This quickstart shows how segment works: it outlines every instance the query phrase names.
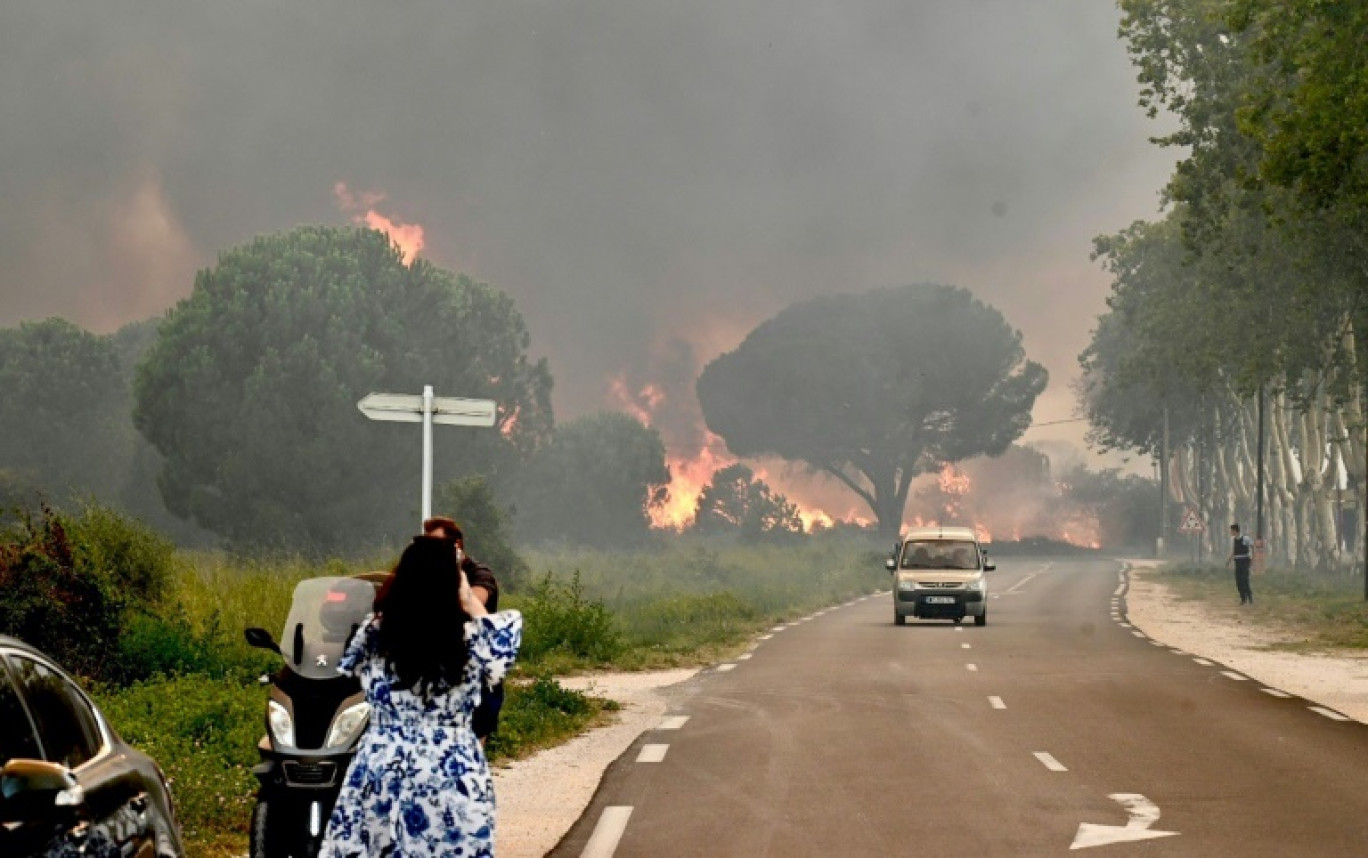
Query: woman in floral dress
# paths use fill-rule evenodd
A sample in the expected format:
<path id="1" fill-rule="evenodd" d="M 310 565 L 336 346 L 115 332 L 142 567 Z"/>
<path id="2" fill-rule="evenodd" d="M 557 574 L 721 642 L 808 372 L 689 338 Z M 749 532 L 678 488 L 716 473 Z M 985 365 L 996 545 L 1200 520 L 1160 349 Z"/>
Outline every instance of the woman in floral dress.
<path id="1" fill-rule="evenodd" d="M 415 537 L 377 597 L 373 616 L 358 629 L 338 669 L 359 677 L 371 708 L 370 721 L 328 824 L 320 858 L 378 858 L 382 856 L 492 856 L 494 835 L 494 799 L 492 782 L 483 751 L 471 728 L 471 718 L 483 689 L 501 680 L 516 656 L 521 637 L 521 617 L 515 610 L 489 614 L 472 592 L 457 563 L 454 541 L 432 537 Z"/>

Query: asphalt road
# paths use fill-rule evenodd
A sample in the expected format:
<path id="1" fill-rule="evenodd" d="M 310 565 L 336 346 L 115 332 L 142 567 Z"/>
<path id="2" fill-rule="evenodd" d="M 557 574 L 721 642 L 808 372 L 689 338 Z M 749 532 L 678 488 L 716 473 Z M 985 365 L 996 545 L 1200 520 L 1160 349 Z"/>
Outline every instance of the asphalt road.
<path id="1" fill-rule="evenodd" d="M 678 689 L 670 718 L 645 734 L 608 770 L 591 806 L 552 854 L 559 856 L 667 856 L 1058 855 L 1076 849 L 1114 855 L 1269 856 L 1368 856 L 1368 727 L 1310 708 L 1313 704 L 1151 641 L 1126 624 L 1120 563 L 1100 561 L 1006 559 L 991 576 L 990 622 L 983 628 L 940 621 L 892 622 L 891 595 L 881 593 L 774 631 L 743 659 L 710 669 Z"/>

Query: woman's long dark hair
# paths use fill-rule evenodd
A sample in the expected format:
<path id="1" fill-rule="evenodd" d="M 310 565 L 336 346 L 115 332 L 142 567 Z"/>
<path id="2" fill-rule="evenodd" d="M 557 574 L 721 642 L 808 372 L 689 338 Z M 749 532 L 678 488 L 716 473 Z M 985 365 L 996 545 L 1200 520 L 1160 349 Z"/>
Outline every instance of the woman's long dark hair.
<path id="1" fill-rule="evenodd" d="M 394 687 L 426 696 L 446 690 L 459 684 L 469 655 L 463 627 L 469 618 L 459 601 L 459 574 L 456 563 L 454 540 L 419 535 L 404 551 L 393 572 L 376 597 L 375 610 L 380 619 L 378 634 L 378 650 L 398 680 Z"/>

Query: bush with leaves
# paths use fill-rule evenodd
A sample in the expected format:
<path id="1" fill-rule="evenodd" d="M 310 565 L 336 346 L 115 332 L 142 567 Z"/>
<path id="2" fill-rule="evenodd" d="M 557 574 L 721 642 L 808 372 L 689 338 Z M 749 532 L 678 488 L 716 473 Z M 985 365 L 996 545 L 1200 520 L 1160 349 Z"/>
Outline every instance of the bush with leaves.
<path id="1" fill-rule="evenodd" d="M 503 589 L 514 589 L 519 578 L 525 575 L 528 565 L 512 548 L 509 533 L 509 514 L 498 504 L 493 491 L 484 476 L 475 475 L 447 483 L 439 489 L 436 500 L 438 509 L 458 522 L 462 529 L 466 549 L 469 555 L 492 568 Z"/>
<path id="2" fill-rule="evenodd" d="M 103 677 L 109 666 L 109 647 L 117 640 L 124 604 L 108 580 L 77 561 L 77 552 L 63 518 L 45 505 L 36 516 L 22 512 L 18 524 L 6 533 L 0 545 L 0 633 L 12 635 L 40 649 L 74 672 L 87 676 Z"/>

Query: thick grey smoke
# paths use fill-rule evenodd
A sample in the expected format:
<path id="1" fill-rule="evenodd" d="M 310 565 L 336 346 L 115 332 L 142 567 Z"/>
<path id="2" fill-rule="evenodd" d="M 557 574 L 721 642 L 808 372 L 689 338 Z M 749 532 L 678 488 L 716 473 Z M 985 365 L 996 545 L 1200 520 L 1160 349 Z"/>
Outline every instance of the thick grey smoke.
<path id="1" fill-rule="evenodd" d="M 213 264 L 217 250 L 304 222 L 345 222 L 334 187 L 386 194 L 384 214 L 425 227 L 427 258 L 494 283 L 515 296 L 556 376 L 558 412 L 571 415 L 614 403 L 613 380 L 640 386 L 644 368 L 706 362 L 786 304 L 816 294 L 935 279 L 971 288 L 1025 331 L 1027 351 L 1050 368 L 1055 382 L 1036 408 L 1042 420 L 1072 413 L 1067 381 L 1105 293 L 1105 278 L 1087 258 L 1090 236 L 1153 214 L 1171 161 L 1151 147 L 1112 7 L 1098 0 L 759 0 L 536 2 L 277 2 L 92 4 L 65 0 L 20 0 L 0 6 L 0 325 L 57 314 L 100 331 L 159 313 L 189 291 L 195 269 Z"/>

